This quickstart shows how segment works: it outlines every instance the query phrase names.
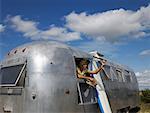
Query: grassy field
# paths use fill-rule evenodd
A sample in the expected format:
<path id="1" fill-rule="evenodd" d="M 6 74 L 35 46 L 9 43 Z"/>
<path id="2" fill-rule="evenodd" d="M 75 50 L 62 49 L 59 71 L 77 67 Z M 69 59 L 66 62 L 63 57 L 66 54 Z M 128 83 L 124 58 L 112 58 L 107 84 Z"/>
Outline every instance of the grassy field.
<path id="1" fill-rule="evenodd" d="M 140 92 L 141 102 L 140 106 L 141 110 L 137 113 L 150 113 L 150 90 L 145 90 Z"/>

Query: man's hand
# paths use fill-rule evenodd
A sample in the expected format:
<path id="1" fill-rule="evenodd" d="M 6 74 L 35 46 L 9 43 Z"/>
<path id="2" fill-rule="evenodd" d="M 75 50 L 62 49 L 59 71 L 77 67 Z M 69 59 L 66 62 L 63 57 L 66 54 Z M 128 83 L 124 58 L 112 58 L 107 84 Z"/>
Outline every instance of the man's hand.
<path id="1" fill-rule="evenodd" d="M 91 77 L 89 79 L 91 82 L 95 84 L 96 83 L 96 79 Z"/>
<path id="2" fill-rule="evenodd" d="M 106 60 L 102 60 L 101 64 L 102 62 L 101 66 L 103 67 L 106 63 Z"/>
<path id="3" fill-rule="evenodd" d="M 89 76 L 89 80 L 93 82 L 94 80 L 94 78 L 90 77 Z"/>

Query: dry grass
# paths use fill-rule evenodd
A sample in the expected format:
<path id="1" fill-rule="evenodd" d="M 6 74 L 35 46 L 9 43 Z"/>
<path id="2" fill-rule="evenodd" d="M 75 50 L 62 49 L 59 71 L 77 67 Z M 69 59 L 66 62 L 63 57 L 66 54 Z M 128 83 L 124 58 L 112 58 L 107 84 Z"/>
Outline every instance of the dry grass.
<path id="1" fill-rule="evenodd" d="M 150 103 L 141 103 L 140 108 L 142 109 L 137 113 L 150 113 Z"/>

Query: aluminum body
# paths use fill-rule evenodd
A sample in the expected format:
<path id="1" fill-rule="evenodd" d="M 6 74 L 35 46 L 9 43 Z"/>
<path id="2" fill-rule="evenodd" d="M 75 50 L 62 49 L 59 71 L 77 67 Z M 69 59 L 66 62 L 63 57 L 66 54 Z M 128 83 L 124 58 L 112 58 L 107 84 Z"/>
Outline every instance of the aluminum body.
<path id="1" fill-rule="evenodd" d="M 93 59 L 92 55 L 89 54 L 60 43 L 51 41 L 45 42 L 47 41 L 38 41 L 40 42 L 35 42 L 23 45 L 16 48 L 10 51 L 9 53 L 1 63 L 1 67 L 4 67 L 16 65 L 26 62 L 26 73 L 24 85 L 23 87 L 0 87 L 0 113 L 4 113 L 8 111 L 11 113 L 101 113 L 97 104 L 79 105 L 78 100 L 77 84 L 78 82 L 76 75 L 76 71 L 75 58 L 88 58 Z M 133 83 L 129 84 L 130 83 L 123 83 L 115 81 L 109 81 L 103 80 L 106 92 L 110 102 L 111 108 L 114 113 L 119 109 L 124 108 L 130 106 L 131 108 L 139 105 L 138 86 L 135 75 L 133 75 Z M 109 66 L 113 65 L 118 66 L 112 63 L 110 61 Z M 124 67 L 119 67 L 122 68 Z"/>

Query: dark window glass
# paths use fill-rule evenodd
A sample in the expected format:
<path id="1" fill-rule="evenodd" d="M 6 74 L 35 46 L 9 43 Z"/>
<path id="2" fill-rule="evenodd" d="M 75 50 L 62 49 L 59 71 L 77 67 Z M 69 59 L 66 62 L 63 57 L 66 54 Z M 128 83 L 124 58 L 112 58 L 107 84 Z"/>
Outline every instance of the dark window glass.
<path id="1" fill-rule="evenodd" d="M 77 84 L 78 90 L 78 102 L 80 105 L 93 104 L 97 103 L 97 99 L 96 92 L 95 88 L 92 87 L 85 83 L 79 83 Z"/>
<path id="2" fill-rule="evenodd" d="M 25 64 L 23 64 L 19 65 L 13 66 L 1 68 L 0 73 L 0 85 L 3 86 L 16 86 L 17 83 L 21 75 L 21 73 L 23 70 L 23 68 Z"/>

